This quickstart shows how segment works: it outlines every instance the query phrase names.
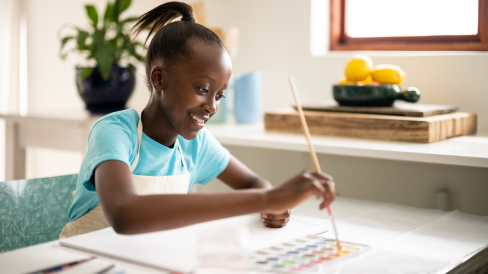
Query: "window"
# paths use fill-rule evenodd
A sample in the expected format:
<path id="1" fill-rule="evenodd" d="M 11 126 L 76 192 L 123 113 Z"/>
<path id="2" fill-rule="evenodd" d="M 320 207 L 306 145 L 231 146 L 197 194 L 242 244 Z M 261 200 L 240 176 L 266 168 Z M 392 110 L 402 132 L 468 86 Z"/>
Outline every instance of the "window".
<path id="1" fill-rule="evenodd" d="M 467 50 L 484 51 L 488 50 L 488 0 L 330 0 L 331 5 L 330 14 L 330 46 L 331 50 Z"/>

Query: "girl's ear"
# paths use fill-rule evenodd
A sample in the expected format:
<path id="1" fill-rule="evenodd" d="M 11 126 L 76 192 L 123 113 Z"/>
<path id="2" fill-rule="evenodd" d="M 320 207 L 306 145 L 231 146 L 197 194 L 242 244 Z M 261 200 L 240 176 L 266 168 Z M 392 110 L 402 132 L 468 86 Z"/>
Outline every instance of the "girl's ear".
<path id="1" fill-rule="evenodd" d="M 151 83 L 155 91 L 159 91 L 163 90 L 164 83 L 163 72 L 164 68 L 162 66 L 158 65 L 157 65 L 153 67 L 151 73 Z"/>

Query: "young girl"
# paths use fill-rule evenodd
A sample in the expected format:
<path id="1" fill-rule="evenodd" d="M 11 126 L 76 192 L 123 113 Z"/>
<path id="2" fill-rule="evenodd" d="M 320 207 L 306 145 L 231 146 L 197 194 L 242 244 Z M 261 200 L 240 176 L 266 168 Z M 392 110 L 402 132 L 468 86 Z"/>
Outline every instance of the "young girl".
<path id="1" fill-rule="evenodd" d="M 290 210 L 313 194 L 322 199 L 320 210 L 329 205 L 334 198 L 334 186 L 331 176 L 304 171 L 276 188 L 256 174 L 235 158 L 210 134 L 204 129 L 204 125 L 218 110 L 220 101 L 224 96 L 232 71 L 232 65 L 223 43 L 215 33 L 205 27 L 194 22 L 192 9 L 187 3 L 169 2 L 161 5 L 141 16 L 134 27 L 136 35 L 150 26 L 149 36 L 155 34 L 147 50 L 146 65 L 147 85 L 151 92 L 150 99 L 142 114 L 130 109 L 106 115 L 95 124 L 89 136 L 88 147 L 80 171 L 73 203 L 69 211 L 69 222 L 61 232 L 60 239 L 112 226 L 117 233 L 132 234 L 171 229 L 207 221 L 252 213 L 261 213 L 261 221 L 266 227 L 277 228 L 285 226 L 290 217 Z M 217 194 L 186 194 L 193 184 L 204 184 L 216 177 L 237 191 Z M 170 22 L 181 15 L 181 21 Z"/>

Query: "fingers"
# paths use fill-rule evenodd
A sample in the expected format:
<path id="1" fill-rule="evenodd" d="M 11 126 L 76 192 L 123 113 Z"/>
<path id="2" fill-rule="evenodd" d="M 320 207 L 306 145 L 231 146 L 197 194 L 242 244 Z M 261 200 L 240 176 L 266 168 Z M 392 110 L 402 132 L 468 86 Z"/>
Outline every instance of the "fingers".
<path id="1" fill-rule="evenodd" d="M 285 226 L 288 223 L 289 219 L 290 218 L 282 219 L 274 219 L 270 220 L 270 219 L 261 218 L 261 222 L 262 221 L 264 226 L 271 228 L 281 228 Z"/>
<path id="2" fill-rule="evenodd" d="M 262 213 L 261 216 L 262 218 L 271 219 L 285 219 L 290 217 L 291 210 L 288 209 L 286 212 L 282 213 L 275 214 L 267 213 Z"/>
<path id="3" fill-rule="evenodd" d="M 282 213 L 262 213 L 261 216 L 261 222 L 262 220 L 264 226 L 271 228 L 280 228 L 285 226 L 288 222 L 290 218 L 291 211 L 289 208 L 288 210 Z"/>
<path id="4" fill-rule="evenodd" d="M 313 186 L 315 187 L 315 194 L 323 198 L 323 200 L 319 207 L 321 210 L 329 206 L 331 202 L 335 199 L 335 184 L 333 180 L 332 176 L 325 173 L 308 173 L 310 174 L 309 178 L 312 179 Z"/>

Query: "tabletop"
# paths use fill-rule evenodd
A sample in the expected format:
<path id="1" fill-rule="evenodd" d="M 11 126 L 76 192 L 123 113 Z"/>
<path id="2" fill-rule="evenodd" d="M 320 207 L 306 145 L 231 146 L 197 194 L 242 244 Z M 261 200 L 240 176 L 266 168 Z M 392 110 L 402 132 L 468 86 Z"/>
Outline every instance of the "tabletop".
<path id="1" fill-rule="evenodd" d="M 475 216 L 455 211 L 448 212 L 437 210 L 423 209 L 393 204 L 338 197 L 334 203 L 334 213 L 337 223 L 340 240 L 368 245 L 373 248 L 371 252 L 340 265 L 340 273 L 401 273 L 444 273 L 462 262 L 468 257 L 484 249 L 488 243 L 488 217 Z M 51 261 L 56 258 L 96 255 L 107 260 L 111 260 L 116 266 L 107 273 L 168 273 L 161 270 L 120 259 L 116 256 L 101 255 L 95 250 L 102 247 L 92 246 L 93 252 L 82 251 L 61 246 L 57 240 L 47 243 L 0 254 L 0 268 L 10 273 L 22 273 L 23 267 L 38 261 Z M 319 228 L 330 227 L 329 218 L 325 211 L 318 211 L 318 201 L 312 198 L 292 210 L 292 218 L 300 218 L 302 222 L 306 222 Z M 331 230 L 318 235 L 333 238 L 333 234 Z M 282 242 L 282 238 L 269 237 L 268 241 Z M 150 233 L 143 236 L 148 240 L 152 237 Z M 160 236 L 166 232 L 155 232 Z M 85 239 L 89 239 L 91 234 L 87 234 Z M 255 216 L 258 224 L 259 217 Z M 224 219 L 224 223 L 229 221 Z"/>

